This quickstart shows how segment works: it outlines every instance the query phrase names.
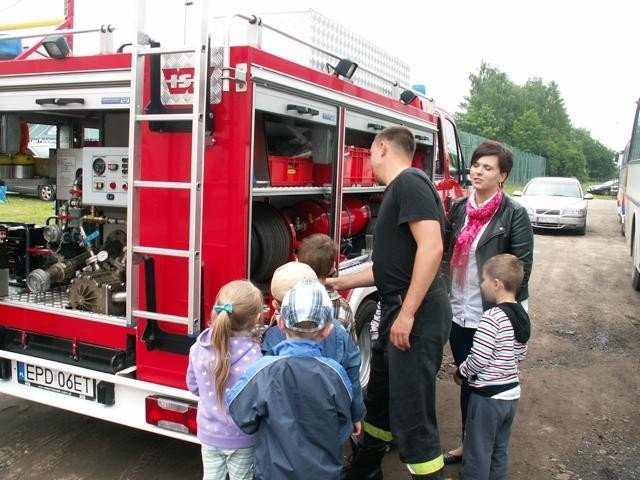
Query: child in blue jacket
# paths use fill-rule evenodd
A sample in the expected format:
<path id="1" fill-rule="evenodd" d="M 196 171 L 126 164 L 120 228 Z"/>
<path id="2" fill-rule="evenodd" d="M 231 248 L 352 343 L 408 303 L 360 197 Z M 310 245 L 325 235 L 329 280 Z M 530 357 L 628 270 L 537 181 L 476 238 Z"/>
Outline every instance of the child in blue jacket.
<path id="1" fill-rule="evenodd" d="M 342 467 L 341 448 L 351 433 L 360 434 L 361 422 L 353 423 L 351 415 L 352 387 L 344 369 L 335 361 L 324 356 L 319 342 L 326 338 L 334 327 L 331 301 L 324 287 L 315 280 L 303 280 L 285 295 L 278 321 L 284 329 L 287 339 L 274 347 L 275 356 L 264 357 L 252 366 L 226 396 L 230 415 L 242 431 L 248 434 L 256 433 L 255 474 L 257 480 L 299 480 L 308 479 L 339 480 Z"/>
<path id="2" fill-rule="evenodd" d="M 326 338 L 320 342 L 324 356 L 332 359 L 339 363 L 345 370 L 352 385 L 353 393 L 353 399 L 351 413 L 354 422 L 364 419 L 365 408 L 359 376 L 361 360 L 360 353 L 348 332 L 339 321 L 333 318 L 333 328 Z M 273 306 L 276 312 L 275 319 L 279 316 L 282 299 L 290 289 L 301 280 L 317 278 L 316 272 L 308 265 L 300 262 L 289 262 L 275 270 L 271 284 L 271 291 L 273 299 Z M 261 349 L 264 355 L 275 355 L 274 350 L 279 343 L 285 340 L 285 334 L 283 324 L 278 325 L 273 319 L 271 326 L 264 332 Z"/>

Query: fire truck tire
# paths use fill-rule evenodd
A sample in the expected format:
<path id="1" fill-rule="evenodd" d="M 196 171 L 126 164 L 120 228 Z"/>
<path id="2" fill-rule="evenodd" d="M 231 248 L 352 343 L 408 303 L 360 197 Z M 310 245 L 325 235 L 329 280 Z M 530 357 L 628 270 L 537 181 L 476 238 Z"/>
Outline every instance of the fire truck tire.
<path id="1" fill-rule="evenodd" d="M 355 314 L 355 325 L 358 342 L 358 346 L 361 354 L 360 379 L 363 390 L 367 386 L 370 375 L 370 365 L 372 341 L 370 332 L 371 322 L 376 312 L 377 305 L 376 301 L 370 299 L 366 299 L 361 302 Z"/>
<path id="2" fill-rule="evenodd" d="M 256 202 L 253 207 L 252 229 L 257 240 L 255 257 L 252 253 L 252 259 L 256 262 L 251 269 L 253 273 L 252 279 L 257 282 L 268 282 L 276 268 L 285 263 L 290 259 L 293 249 L 293 242 L 289 228 L 282 215 L 273 207 L 264 203 Z M 254 236 L 252 233 L 252 241 Z"/>
<path id="3" fill-rule="evenodd" d="M 636 291 L 640 291 L 640 273 L 635 265 L 633 265 L 632 268 L 632 286 Z"/>
<path id="4" fill-rule="evenodd" d="M 255 270 L 257 267 L 260 256 L 261 246 L 254 228 L 252 225 L 251 234 L 251 259 L 250 263 L 251 269 L 251 277 L 253 278 L 255 275 Z"/>

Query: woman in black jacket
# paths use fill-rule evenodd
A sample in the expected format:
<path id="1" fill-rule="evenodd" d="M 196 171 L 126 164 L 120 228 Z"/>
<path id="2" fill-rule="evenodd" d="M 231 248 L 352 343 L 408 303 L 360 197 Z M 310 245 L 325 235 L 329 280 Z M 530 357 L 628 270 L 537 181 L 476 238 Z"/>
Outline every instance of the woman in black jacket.
<path id="1" fill-rule="evenodd" d="M 513 163 L 512 152 L 499 142 L 485 141 L 472 153 L 470 175 L 472 189 L 468 197 L 454 204 L 450 211 L 447 233 L 445 269 L 449 274 L 450 297 L 453 313 L 453 319 L 450 342 L 455 363 L 458 367 L 467 357 L 472 347 L 474 334 L 484 311 L 494 307 L 482 295 L 480 288 L 484 263 L 493 256 L 505 253 L 513 254 L 523 262 L 525 276 L 516 299 L 527 309 L 528 285 L 533 259 L 533 234 L 528 215 L 524 207 L 503 193 L 502 185 L 510 173 Z M 463 438 L 466 421 L 466 413 L 469 396 L 469 388 L 465 383 L 461 388 L 460 400 Z M 445 464 L 459 463 L 462 459 L 463 447 L 444 453 Z"/>

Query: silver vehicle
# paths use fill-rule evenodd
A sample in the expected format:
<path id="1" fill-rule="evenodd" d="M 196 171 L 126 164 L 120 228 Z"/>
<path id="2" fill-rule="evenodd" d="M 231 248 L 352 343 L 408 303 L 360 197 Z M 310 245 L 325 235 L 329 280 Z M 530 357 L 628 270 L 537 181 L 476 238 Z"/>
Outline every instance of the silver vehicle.
<path id="1" fill-rule="evenodd" d="M 590 193 L 584 194 L 580 183 L 576 178 L 560 177 L 538 177 L 529 181 L 523 192 L 515 191 L 513 195 L 520 198 L 517 199 L 527 210 L 533 228 L 550 229 L 568 229 L 575 230 L 579 235 L 584 235 L 586 231 L 587 212 L 588 208 L 587 201 L 594 197 Z"/>
<path id="2" fill-rule="evenodd" d="M 39 177 L 33 175 L 33 166 L 20 166 L 21 169 L 13 171 L 11 175 L 0 179 L 4 184 L 8 193 L 39 197 L 42 201 L 53 201 L 56 197 L 56 179 L 49 177 Z M 48 159 L 51 148 L 55 148 L 55 144 L 43 143 L 30 143 L 27 150 L 27 154 L 33 157 Z"/>

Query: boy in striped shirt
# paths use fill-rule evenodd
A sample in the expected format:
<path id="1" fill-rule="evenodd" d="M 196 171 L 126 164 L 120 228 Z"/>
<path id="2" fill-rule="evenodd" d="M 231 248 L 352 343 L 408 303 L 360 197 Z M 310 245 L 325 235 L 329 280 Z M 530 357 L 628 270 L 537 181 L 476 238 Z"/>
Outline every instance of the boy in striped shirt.
<path id="1" fill-rule="evenodd" d="M 518 377 L 518 366 L 528 352 L 526 343 L 530 336 L 530 322 L 527 311 L 514 299 L 523 279 L 523 267 L 518 258 L 510 254 L 501 254 L 493 257 L 484 264 L 481 288 L 483 294 L 488 301 L 493 302 L 496 306 L 484 312 L 474 337 L 470 354 L 454 373 L 454 380 L 459 385 L 466 381 L 471 388 L 464 442 L 464 453 L 461 480 L 507 480 L 508 452 L 508 443 L 520 393 Z"/>

